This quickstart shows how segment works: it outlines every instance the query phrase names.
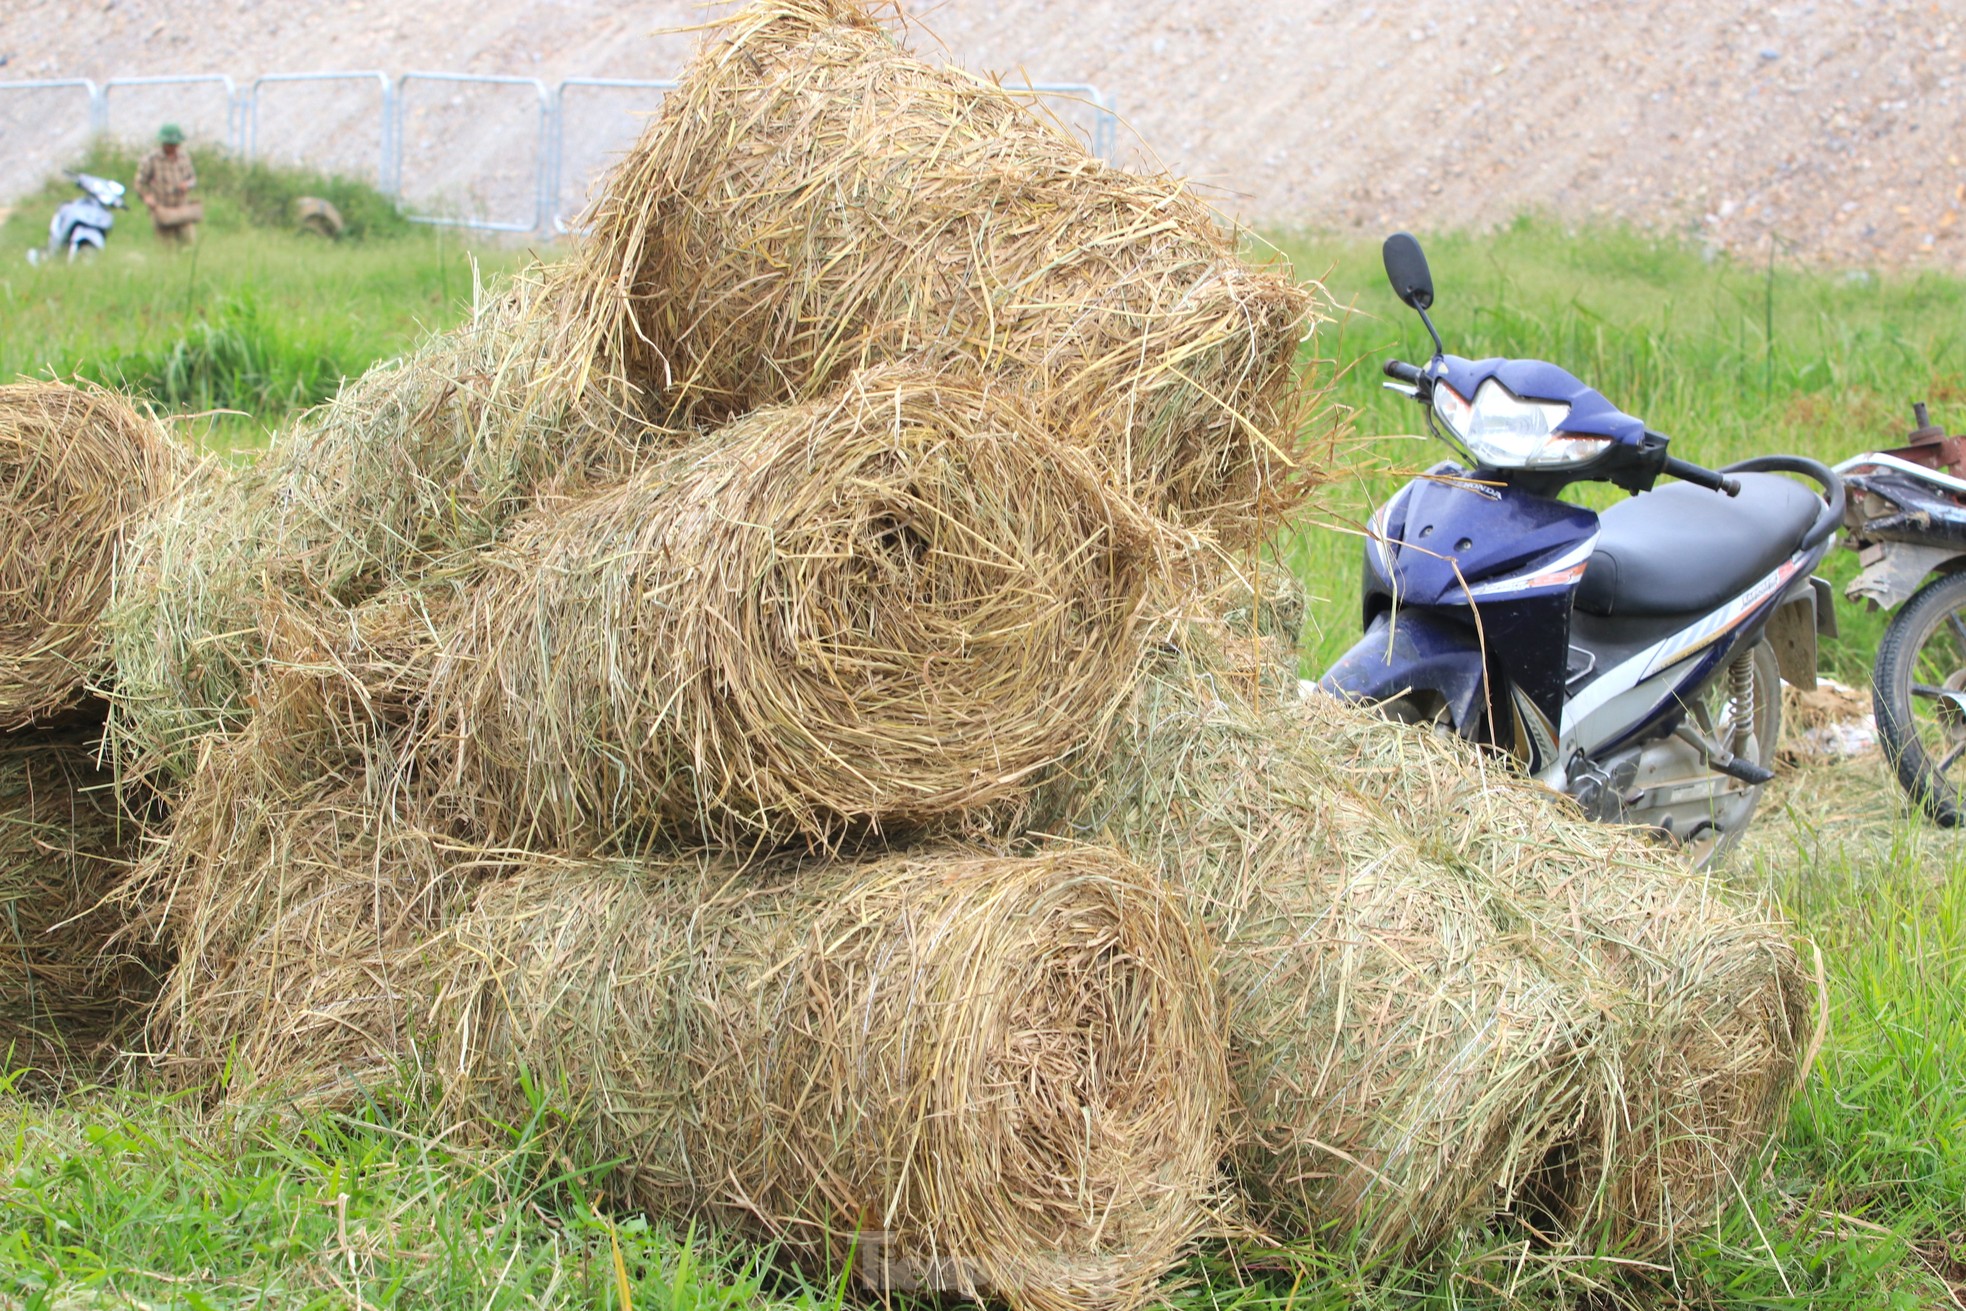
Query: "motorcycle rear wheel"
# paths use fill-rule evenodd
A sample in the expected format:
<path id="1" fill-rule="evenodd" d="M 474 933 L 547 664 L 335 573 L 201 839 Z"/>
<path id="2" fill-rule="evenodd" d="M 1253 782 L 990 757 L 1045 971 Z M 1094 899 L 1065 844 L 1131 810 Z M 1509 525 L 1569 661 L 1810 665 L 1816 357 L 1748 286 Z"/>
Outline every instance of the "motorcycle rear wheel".
<path id="1" fill-rule="evenodd" d="M 1942 575 L 1926 583 L 1891 619 L 1879 647 L 1873 673 L 1873 703 L 1880 741 L 1902 787 L 1939 827 L 1957 827 L 1966 816 L 1961 787 L 1966 778 L 1966 713 L 1947 693 L 1966 691 L 1966 572 Z"/>

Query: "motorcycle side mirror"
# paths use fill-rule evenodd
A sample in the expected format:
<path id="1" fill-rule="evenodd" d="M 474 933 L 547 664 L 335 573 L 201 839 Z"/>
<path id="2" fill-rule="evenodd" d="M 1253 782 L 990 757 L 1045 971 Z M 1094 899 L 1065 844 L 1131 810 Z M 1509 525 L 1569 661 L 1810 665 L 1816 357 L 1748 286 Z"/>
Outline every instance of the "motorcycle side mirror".
<path id="1" fill-rule="evenodd" d="M 1429 266 L 1418 241 L 1410 233 L 1396 232 L 1385 240 L 1382 252 L 1384 265 L 1390 284 L 1400 300 L 1418 313 L 1434 344 L 1436 356 L 1444 355 L 1444 346 L 1427 312 L 1433 303 L 1434 289 Z"/>
<path id="2" fill-rule="evenodd" d="M 1421 246 L 1413 236 L 1404 232 L 1396 232 L 1387 238 L 1383 246 L 1383 261 L 1388 280 L 1399 299 L 1408 306 L 1424 314 L 1433 304 L 1434 289 L 1429 267 Z"/>

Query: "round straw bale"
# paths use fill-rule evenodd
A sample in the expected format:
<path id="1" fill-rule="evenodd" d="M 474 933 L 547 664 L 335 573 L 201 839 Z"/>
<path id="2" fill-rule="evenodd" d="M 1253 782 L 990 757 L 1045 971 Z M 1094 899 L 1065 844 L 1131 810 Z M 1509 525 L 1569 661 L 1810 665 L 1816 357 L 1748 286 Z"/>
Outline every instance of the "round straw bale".
<path id="1" fill-rule="evenodd" d="M 757 412 L 619 485 L 531 518 L 490 556 L 434 658 L 418 759 L 493 840 L 527 847 L 631 845 L 665 826 L 742 844 L 829 843 L 865 832 L 981 822 L 1025 796 L 1036 774 L 1091 740 L 1123 695 L 1138 656 L 1128 637 L 1159 547 L 1155 525 L 1075 451 L 1050 440 L 1013 398 L 961 378 L 897 367 L 860 373 L 819 401 Z"/>
<path id="2" fill-rule="evenodd" d="M 1636 830 L 1591 822 L 1569 804 L 1456 739 L 1364 717 L 1326 697 L 1299 700 L 1288 712 L 1300 731 L 1424 839 L 1435 860 L 1498 888 L 1519 909 L 1521 929 L 1562 975 L 1592 980 L 1606 1013 L 1606 1039 L 1593 1051 L 1592 1098 L 1579 1128 L 1559 1143 L 1525 1190 L 1525 1205 L 1543 1231 L 1574 1233 L 1585 1245 L 1648 1258 L 1709 1227 L 1737 1198 L 1792 1102 L 1816 1019 L 1817 998 L 1779 913 L 1711 878 L 1689 872 L 1674 850 Z"/>
<path id="3" fill-rule="evenodd" d="M 581 311 L 602 354 L 693 421 L 713 423 L 826 388 L 857 367 L 903 357 L 961 361 L 1029 391 L 1048 426 L 1093 450 L 1151 507 L 1172 517 L 1207 517 L 1229 534 L 1248 530 L 1296 502 L 1314 480 L 1297 457 L 1302 398 L 1292 365 L 1314 301 L 1283 267 L 1253 267 L 1238 256 L 1239 237 L 1174 177 L 1128 173 L 1098 161 L 1064 128 L 1000 86 L 910 57 L 857 0 L 759 0 L 728 18 L 719 39 L 702 50 L 595 204 L 593 239 L 570 270 L 586 300 Z"/>
<path id="4" fill-rule="evenodd" d="M 173 485 L 189 460 L 156 420 L 111 391 L 47 381 L 0 385 L 0 732 L 56 717 L 82 701 L 86 686 L 104 671 L 105 656 L 100 617 L 111 593 L 113 564 L 135 517 Z"/>
<path id="5" fill-rule="evenodd" d="M 1180 902 L 1122 857 L 1083 848 L 1004 858 L 958 849 L 804 868 L 772 882 L 714 858 L 657 863 L 545 863 L 486 887 L 455 930 L 456 972 L 445 980 L 445 1080 L 505 1120 L 530 1114 L 521 1071 L 585 1141 L 581 1158 L 624 1161 L 617 1178 L 629 1199 L 661 1215 L 699 1217 L 772 1241 L 812 1268 L 853 1268 L 870 1287 L 992 1297 L 1019 1308 L 1133 1307 L 1147 1300 L 1206 1218 L 1227 1091 L 1209 952 Z"/>
<path id="6" fill-rule="evenodd" d="M 0 748 L 0 1066 L 9 1071 L 25 1067 L 61 1083 L 96 1070 L 156 988 L 152 963 L 113 943 L 124 919 L 107 900 L 127 873 L 126 859 L 136 843 L 135 828 L 118 813 L 109 779 L 93 767 L 88 746 L 75 742 L 13 739 Z"/>
<path id="7" fill-rule="evenodd" d="M 1222 974 L 1244 1125 L 1237 1169 L 1257 1223 L 1285 1238 L 1307 1235 L 1366 1256 L 1421 1249 L 1509 1207 L 1521 1180 L 1582 1115 L 1581 1060 L 1598 1038 L 1594 999 L 1553 979 L 1508 926 L 1515 911 L 1493 888 L 1442 867 L 1368 789 L 1326 760 L 1321 744 L 1245 698 L 1245 680 L 1265 677 L 1200 627 L 1184 631 L 1140 688 L 1114 750 L 1059 792 L 1061 831 L 1110 841 L 1189 893 L 1223 942 Z"/>

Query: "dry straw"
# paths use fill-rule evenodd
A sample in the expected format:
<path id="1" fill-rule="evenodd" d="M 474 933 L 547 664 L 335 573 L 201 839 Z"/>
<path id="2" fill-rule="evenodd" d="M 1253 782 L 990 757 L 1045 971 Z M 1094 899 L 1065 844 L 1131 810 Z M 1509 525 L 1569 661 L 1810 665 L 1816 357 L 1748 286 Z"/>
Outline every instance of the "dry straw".
<path id="1" fill-rule="evenodd" d="M 1463 744 L 1426 731 L 1381 724 L 1322 698 L 1301 701 L 1287 713 L 1297 731 L 1321 744 L 1331 763 L 1425 837 L 1432 858 L 1501 889 L 1524 913 L 1523 927 L 1563 975 L 1593 981 L 1606 1012 L 1607 1039 L 1598 1049 L 1587 1116 L 1529 1188 L 1528 1209 L 1543 1222 L 1628 1255 L 1655 1256 L 1704 1229 L 1750 1185 L 1766 1145 L 1787 1114 L 1816 1022 L 1816 993 L 1778 914 L 1710 877 L 1688 873 L 1671 849 L 1634 830 L 1600 825 Z"/>
<path id="2" fill-rule="evenodd" d="M 1040 771 L 1084 746 L 1124 695 L 1138 648 L 1128 639 L 1160 542 L 1156 527 L 1078 453 L 1049 439 L 1016 400 L 972 380 L 897 367 L 863 373 L 813 403 L 759 411 L 621 484 L 534 515 L 479 566 L 454 621 L 427 620 L 436 648 L 417 756 L 428 777 L 497 843 L 538 848 L 631 846 L 668 827 L 744 845 L 815 842 L 964 822 L 1023 797 Z"/>
<path id="3" fill-rule="evenodd" d="M 187 466 L 187 457 L 156 420 L 105 389 L 53 382 L 23 382 L 0 387 L 0 732 L 56 717 L 84 699 L 86 685 L 103 672 L 105 661 L 101 616 L 110 595 L 111 567 L 137 515 L 171 487 Z"/>
<path id="4" fill-rule="evenodd" d="M 1587 1062 L 1599 1029 L 1593 998 L 1554 979 L 1512 924 L 1517 912 L 1497 890 L 1433 860 L 1423 839 L 1324 757 L 1322 744 L 1245 699 L 1252 680 L 1275 679 L 1275 666 L 1247 660 L 1208 626 L 1177 626 L 1157 668 L 1143 680 L 1116 749 L 1062 796 L 1061 830 L 1114 843 L 1187 892 L 1223 942 L 1222 981 L 1244 1122 L 1237 1170 L 1257 1224 L 1281 1237 L 1312 1236 L 1365 1257 L 1416 1251 L 1509 1208 L 1520 1186 L 1583 1115 Z"/>
<path id="5" fill-rule="evenodd" d="M 1067 130 L 1000 86 L 910 57 L 859 0 L 761 0 L 732 15 L 693 63 L 595 206 L 593 237 L 572 269 L 588 330 L 575 356 L 608 358 L 691 422 L 714 423 L 828 387 L 861 365 L 906 357 L 960 361 L 1028 390 L 1047 426 L 1098 452 L 1116 475 L 1157 511 L 1210 519 L 1230 535 L 1276 520 L 1314 481 L 1296 452 L 1303 397 L 1293 366 L 1297 343 L 1311 321 L 1313 296 L 1282 268 L 1252 266 L 1238 256 L 1238 238 L 1176 178 L 1122 171 L 1095 159 Z"/>
<path id="6" fill-rule="evenodd" d="M 135 841 L 135 829 L 120 816 L 107 778 L 92 767 L 88 746 L 77 742 L 11 739 L 0 746 L 0 1065 L 9 1071 L 27 1067 L 59 1082 L 96 1071 L 156 988 L 152 964 L 110 944 L 123 924 L 120 915 L 104 902 L 127 872 L 126 858 Z"/>
<path id="7" fill-rule="evenodd" d="M 407 1047 L 426 970 L 419 965 L 477 872 L 492 856 L 459 849 L 426 825 L 368 734 L 348 731 L 345 712 L 324 699 L 335 681 L 288 670 L 266 670 L 254 678 L 255 715 L 243 732 L 211 745 L 121 893 L 139 938 L 154 942 L 175 960 L 148 1020 L 147 1051 L 166 1077 L 182 1085 L 205 1085 L 229 1074 L 224 1092 L 242 1101 L 274 1094 L 297 1100 L 345 1100 L 352 1088 L 390 1082 Z"/>
<path id="8" fill-rule="evenodd" d="M 277 436 L 266 453 L 238 472 L 215 468 L 150 515 L 115 574 L 117 595 L 107 621 L 118 678 L 112 740 L 125 773 L 170 781 L 187 776 L 202 738 L 236 730 L 246 718 L 245 691 L 265 652 L 268 601 L 312 607 L 356 604 L 378 591 L 452 565 L 493 540 L 518 513 L 592 479 L 619 476 L 677 436 L 633 418 L 632 397 L 603 399 L 591 373 L 557 353 L 553 299 L 530 272 L 495 290 L 481 290 L 467 322 L 398 360 L 379 365 Z"/>
<path id="9" fill-rule="evenodd" d="M 1137 1306 L 1149 1299 L 1207 1217 L 1227 1088 L 1208 950 L 1179 902 L 1123 858 L 1082 848 L 1007 859 L 957 849 L 815 866 L 767 879 L 715 858 L 649 863 L 544 862 L 486 888 L 455 931 L 456 969 L 443 983 L 447 1032 L 442 1077 L 464 1096 L 508 1119 L 532 1114 L 517 1078 L 522 1068 L 584 1143 L 579 1158 L 623 1160 L 617 1178 L 627 1198 L 659 1215 L 700 1217 L 772 1241 L 818 1270 L 852 1268 L 866 1286 L 987 1296 L 1030 1310 Z"/>

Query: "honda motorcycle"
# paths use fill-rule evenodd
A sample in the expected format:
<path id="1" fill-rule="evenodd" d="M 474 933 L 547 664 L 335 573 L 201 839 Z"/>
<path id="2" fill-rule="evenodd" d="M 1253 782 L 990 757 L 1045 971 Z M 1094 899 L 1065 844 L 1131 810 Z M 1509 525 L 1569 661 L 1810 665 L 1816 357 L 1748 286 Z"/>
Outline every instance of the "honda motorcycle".
<path id="1" fill-rule="evenodd" d="M 1838 474 L 1812 459 L 1769 455 L 1713 471 L 1669 455 L 1669 441 L 1555 364 L 1525 359 L 1472 360 L 1448 355 L 1429 315 L 1434 284 L 1418 242 L 1401 232 L 1384 243 L 1385 269 L 1400 300 L 1419 314 L 1436 350 L 1426 365 L 1387 361 L 1388 386 L 1425 406 L 1430 429 L 1460 455 L 1402 486 L 1372 517 L 1365 541 L 1364 636 L 1323 676 L 1322 688 L 1404 719 L 1429 722 L 1512 756 L 1524 770 L 1601 820 L 1645 824 L 1673 837 L 1702 865 L 1738 842 L 1769 779 L 1780 725 L 1780 680 L 1815 687 L 1817 634 L 1835 632 L 1829 585 L 1813 576 L 1843 516 L 1844 491 Z M 1606 482 L 1632 495 L 1601 513 L 1559 499 L 1567 486 Z"/>
<path id="2" fill-rule="evenodd" d="M 65 173 L 84 194 L 59 206 L 50 223 L 50 234 L 46 250 L 30 249 L 27 254 L 30 263 L 36 264 L 64 255 L 71 262 L 79 256 L 101 251 L 115 222 L 114 210 L 127 208 L 125 198 L 126 188 L 122 183 L 84 173 Z"/>
<path id="3" fill-rule="evenodd" d="M 1966 815 L 1959 764 L 1966 755 L 1966 435 L 1949 436 L 1930 421 L 1925 404 L 1914 405 L 1916 427 L 1903 447 L 1859 454 L 1836 466 L 1851 492 L 1846 513 L 1846 546 L 1859 552 L 1862 569 L 1845 594 L 1886 610 L 1896 609 L 1880 644 L 1873 672 L 1873 703 L 1880 741 L 1903 787 L 1937 824 L 1956 827 Z"/>

